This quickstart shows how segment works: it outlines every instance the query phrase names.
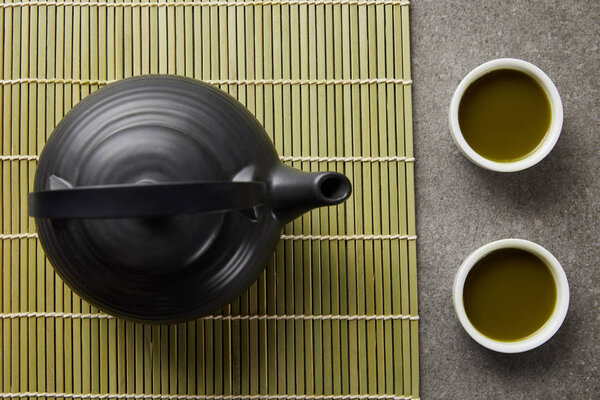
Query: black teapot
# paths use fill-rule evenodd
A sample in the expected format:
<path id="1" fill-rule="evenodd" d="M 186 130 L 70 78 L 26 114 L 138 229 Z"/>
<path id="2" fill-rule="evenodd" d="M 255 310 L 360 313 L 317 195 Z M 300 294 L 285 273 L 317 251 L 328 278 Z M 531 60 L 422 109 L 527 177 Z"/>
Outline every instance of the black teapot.
<path id="1" fill-rule="evenodd" d="M 189 78 L 156 75 L 130 78 L 106 86 L 86 98 L 70 111 L 58 125 L 41 153 L 35 177 L 34 192 L 29 194 L 29 212 L 35 219 L 41 244 L 57 272 L 79 295 L 106 312 L 133 320 L 152 322 L 176 322 L 194 319 L 218 310 L 246 289 L 261 273 L 278 242 L 283 225 L 312 208 L 339 204 L 349 197 L 352 187 L 346 176 L 333 172 L 307 173 L 283 165 L 262 126 L 237 100 L 217 88 Z"/>

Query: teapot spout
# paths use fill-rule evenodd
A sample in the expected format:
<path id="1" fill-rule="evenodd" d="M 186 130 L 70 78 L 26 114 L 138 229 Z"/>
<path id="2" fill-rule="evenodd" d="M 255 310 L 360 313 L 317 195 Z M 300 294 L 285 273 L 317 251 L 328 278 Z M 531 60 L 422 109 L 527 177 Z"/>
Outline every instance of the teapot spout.
<path id="1" fill-rule="evenodd" d="M 323 206 L 330 206 L 340 204 L 348 198 L 352 191 L 351 183 L 346 176 L 336 172 L 305 172 L 282 165 L 276 169 L 272 177 L 270 191 L 271 203 L 276 216 L 285 224 L 311 209 Z"/>

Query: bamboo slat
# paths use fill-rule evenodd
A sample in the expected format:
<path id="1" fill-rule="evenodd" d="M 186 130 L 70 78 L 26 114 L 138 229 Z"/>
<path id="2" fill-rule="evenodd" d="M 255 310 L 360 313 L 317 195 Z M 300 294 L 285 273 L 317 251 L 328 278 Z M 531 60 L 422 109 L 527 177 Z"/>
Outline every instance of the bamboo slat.
<path id="1" fill-rule="evenodd" d="M 13 0 L 0 1 L 0 151 L 0 398 L 53 398 L 212 399 L 419 399 L 418 321 L 411 82 L 408 1 L 392 0 Z M 307 171 L 336 170 L 350 177 L 354 193 L 345 205 L 311 211 L 284 227 L 282 239 L 260 279 L 235 301 L 214 315 L 185 324 L 159 326 L 138 324 L 111 317 L 80 299 L 54 272 L 37 239 L 34 221 L 27 216 L 26 195 L 32 188 L 38 156 L 57 123 L 79 101 L 110 82 L 145 73 L 179 74 L 213 83 L 241 101 L 263 125 L 285 163 Z"/>

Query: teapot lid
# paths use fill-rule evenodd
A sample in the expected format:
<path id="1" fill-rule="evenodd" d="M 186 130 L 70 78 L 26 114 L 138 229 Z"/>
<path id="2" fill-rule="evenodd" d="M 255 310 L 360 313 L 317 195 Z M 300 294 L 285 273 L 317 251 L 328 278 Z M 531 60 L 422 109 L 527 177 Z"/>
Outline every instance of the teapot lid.
<path id="1" fill-rule="evenodd" d="M 85 298 L 109 312 L 124 317 L 148 321 L 185 320 L 205 314 L 228 302 L 255 279 L 262 269 L 278 239 L 281 223 L 260 200 L 265 188 L 255 185 L 244 188 L 234 199 L 226 195 L 221 201 L 232 203 L 223 209 L 241 209 L 246 204 L 258 204 L 249 211 L 231 212 L 207 209 L 212 212 L 157 215 L 139 213 L 132 217 L 110 218 L 111 214 L 102 214 L 107 207 L 103 198 L 88 190 L 65 213 L 72 216 L 80 206 L 85 210 L 98 210 L 97 218 L 36 218 L 40 240 L 50 260 L 63 279 Z M 129 188 L 139 191 L 145 186 L 177 184 L 188 182 L 226 183 L 243 180 L 266 181 L 269 171 L 279 162 L 274 148 L 257 120 L 232 97 L 213 87 L 191 79 L 169 76 L 146 76 L 127 79 L 107 86 L 89 96 L 72 109 L 56 128 L 40 156 L 34 187 L 37 192 L 94 187 Z M 171 206 L 179 202 L 191 203 L 182 190 L 178 197 L 165 192 L 155 192 L 159 202 L 163 200 Z M 145 201 L 123 200 L 123 207 L 144 207 Z"/>

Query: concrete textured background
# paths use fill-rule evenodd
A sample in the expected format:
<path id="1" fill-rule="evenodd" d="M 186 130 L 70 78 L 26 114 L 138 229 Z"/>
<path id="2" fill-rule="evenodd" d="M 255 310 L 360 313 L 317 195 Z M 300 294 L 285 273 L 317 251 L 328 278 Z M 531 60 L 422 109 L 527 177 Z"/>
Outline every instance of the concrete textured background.
<path id="1" fill-rule="evenodd" d="M 462 1 L 416 0 L 411 3 L 411 28 L 416 178 L 420 324 L 421 399 L 600 399 L 600 394 L 600 119 L 600 2 L 593 0 L 569 1 Z M 453 311 L 451 289 L 454 275 L 462 261 L 471 251 L 488 242 L 507 237 L 530 239 L 549 249 L 561 261 L 570 282 L 571 304 L 564 325 L 552 339 L 540 348 L 523 354 L 507 355 L 492 352 L 475 343 L 462 329 Z M 470 163 L 452 142 L 447 125 L 447 110 L 452 93 L 459 82 L 471 69 L 484 62 L 498 57 L 514 57 L 530 61 L 546 72 L 555 83 L 562 97 L 565 119 L 562 134 L 554 150 L 542 162 L 526 171 L 504 174 L 486 171 Z"/>

